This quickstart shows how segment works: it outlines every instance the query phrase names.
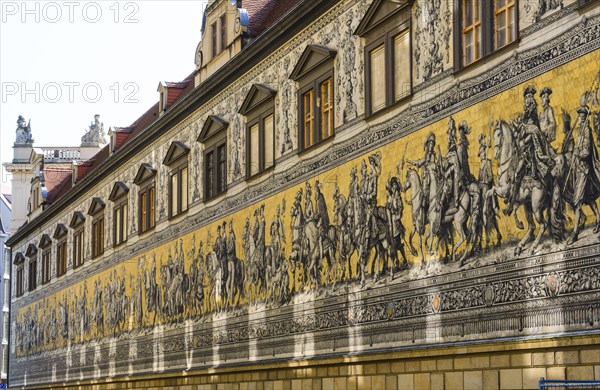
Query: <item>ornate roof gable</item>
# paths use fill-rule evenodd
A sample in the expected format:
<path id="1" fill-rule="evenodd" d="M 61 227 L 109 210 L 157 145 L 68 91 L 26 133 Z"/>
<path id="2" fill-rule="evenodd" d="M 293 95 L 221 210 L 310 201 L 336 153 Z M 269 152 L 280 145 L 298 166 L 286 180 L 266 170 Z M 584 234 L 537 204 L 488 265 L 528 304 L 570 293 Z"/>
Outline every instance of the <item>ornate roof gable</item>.
<path id="1" fill-rule="evenodd" d="M 337 51 L 321 45 L 308 45 L 296 65 L 289 78 L 296 81 L 326 62 L 333 59 L 336 55 Z"/>
<path id="2" fill-rule="evenodd" d="M 89 215 L 93 215 L 99 212 L 105 208 L 106 204 L 98 197 L 94 197 L 90 206 L 87 213 Z"/>
<path id="3" fill-rule="evenodd" d="M 360 36 L 364 36 L 381 25 L 394 18 L 399 20 L 400 16 L 400 12 L 404 9 L 410 11 L 410 7 L 413 3 L 413 0 L 375 0 L 371 5 L 357 28 L 354 34 Z M 398 25 L 402 23 L 406 20 L 410 20 L 410 13 L 406 11 L 406 15 L 394 24 Z"/>
<path id="4" fill-rule="evenodd" d="M 138 185 L 143 182 L 155 176 L 157 171 L 149 164 L 147 163 L 142 163 L 134 179 L 134 184 Z"/>
<path id="5" fill-rule="evenodd" d="M 218 134 L 229 127 L 229 123 L 223 119 L 215 115 L 210 115 L 205 122 L 197 140 L 199 142 L 204 143 L 214 136 Z"/>
<path id="6" fill-rule="evenodd" d="M 163 161 L 163 165 L 169 165 L 173 163 L 182 157 L 187 155 L 191 149 L 183 143 L 179 141 L 173 141 L 170 146 Z"/>
<path id="7" fill-rule="evenodd" d="M 109 196 L 109 201 L 113 201 L 123 196 L 129 192 L 129 188 L 122 182 L 121 183 L 120 181 L 115 183 L 111 192 Z"/>
<path id="8" fill-rule="evenodd" d="M 263 103 L 272 99 L 276 95 L 276 91 L 269 88 L 263 85 L 259 84 L 253 84 L 240 108 L 239 113 L 245 115 L 249 112 Z"/>

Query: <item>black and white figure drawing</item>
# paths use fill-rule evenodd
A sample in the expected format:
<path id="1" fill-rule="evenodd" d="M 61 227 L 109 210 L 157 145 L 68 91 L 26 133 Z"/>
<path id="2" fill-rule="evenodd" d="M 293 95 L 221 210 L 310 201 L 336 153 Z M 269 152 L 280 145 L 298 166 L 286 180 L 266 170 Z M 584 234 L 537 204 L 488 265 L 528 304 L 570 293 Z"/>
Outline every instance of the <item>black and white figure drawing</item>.
<path id="1" fill-rule="evenodd" d="M 600 129 L 600 112 L 598 108 L 599 72 L 589 90 L 585 91 L 573 116 L 565 110 L 557 122 L 549 101 L 551 90 L 547 85 L 539 91 L 530 84 L 523 89 L 523 110 L 513 118 L 491 121 L 490 132 L 476 134 L 466 119 L 448 117 L 445 140 L 430 132 L 424 139 L 418 159 L 406 159 L 406 147 L 395 163 L 395 176 L 382 177 L 384 158 L 380 151 L 371 152 L 351 168 L 347 192 L 337 185 L 332 195 L 327 196 L 320 178 L 312 179 L 297 187 L 291 205 L 284 196 L 277 204 L 255 206 L 240 226 L 231 217 L 214 224 L 202 241 L 192 237 L 188 247 L 181 238 L 168 245 L 165 259 L 154 255 L 138 257 L 135 271 L 127 271 L 124 266 L 112 268 L 107 277 L 98 277 L 51 299 L 40 301 L 19 312 L 16 330 L 18 356 L 23 356 L 135 332 L 152 332 L 155 326 L 197 321 L 237 311 L 248 305 L 278 307 L 300 301 L 309 292 L 317 294 L 341 294 L 347 287 L 362 289 L 444 273 L 452 269 L 467 269 L 520 256 L 536 254 L 541 246 L 551 251 L 600 242 L 600 214 L 595 202 L 600 196 L 600 157 L 598 153 L 598 133 Z M 512 223 L 524 233 L 511 239 L 503 237 L 502 225 Z M 562 145 L 552 144 L 553 125 L 562 122 Z M 589 225 L 585 219 L 584 206 L 591 209 L 596 219 Z M 478 157 L 469 156 L 469 143 L 477 145 Z M 275 211 L 267 221 L 267 206 Z"/>

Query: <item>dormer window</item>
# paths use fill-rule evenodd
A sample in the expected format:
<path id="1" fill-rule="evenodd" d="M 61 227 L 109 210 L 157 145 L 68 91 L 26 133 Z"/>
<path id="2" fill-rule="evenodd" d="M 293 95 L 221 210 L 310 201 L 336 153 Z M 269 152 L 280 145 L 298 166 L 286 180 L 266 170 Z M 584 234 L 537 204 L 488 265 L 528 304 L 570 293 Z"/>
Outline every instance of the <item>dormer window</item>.
<path id="1" fill-rule="evenodd" d="M 188 210 L 188 161 L 187 157 L 190 149 L 184 143 L 175 140 L 171 145 L 162 164 L 169 166 L 170 170 L 169 177 L 169 218 L 174 217 Z"/>

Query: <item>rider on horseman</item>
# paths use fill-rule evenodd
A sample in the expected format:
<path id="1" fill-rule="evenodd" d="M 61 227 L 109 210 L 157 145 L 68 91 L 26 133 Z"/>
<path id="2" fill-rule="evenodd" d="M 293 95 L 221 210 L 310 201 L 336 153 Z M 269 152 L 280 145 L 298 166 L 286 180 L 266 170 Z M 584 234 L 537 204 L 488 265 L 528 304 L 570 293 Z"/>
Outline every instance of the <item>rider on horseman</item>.
<path id="1" fill-rule="evenodd" d="M 507 202 L 507 207 L 504 211 L 504 215 L 509 215 L 514 211 L 519 195 L 520 188 L 523 180 L 526 175 L 530 175 L 534 180 L 539 180 L 543 186 L 547 185 L 546 181 L 554 162 L 551 156 L 550 147 L 546 137 L 541 132 L 537 108 L 537 103 L 535 99 L 536 89 L 530 85 L 524 89 L 524 114 L 520 123 L 516 129 L 519 155 L 518 164 L 512 179 L 513 183 Z"/>

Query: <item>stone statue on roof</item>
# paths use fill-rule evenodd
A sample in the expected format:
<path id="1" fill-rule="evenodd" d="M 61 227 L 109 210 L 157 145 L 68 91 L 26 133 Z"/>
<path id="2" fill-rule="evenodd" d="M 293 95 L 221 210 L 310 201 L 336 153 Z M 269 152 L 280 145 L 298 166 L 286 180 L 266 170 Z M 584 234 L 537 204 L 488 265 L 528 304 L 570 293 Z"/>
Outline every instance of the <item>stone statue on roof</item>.
<path id="1" fill-rule="evenodd" d="M 33 140 L 30 126 L 30 122 L 26 124 L 25 118 L 23 116 L 19 115 L 17 122 L 18 126 L 16 130 L 16 139 L 15 144 L 24 145 L 29 145 L 33 144 Z"/>
<path id="2" fill-rule="evenodd" d="M 106 144 L 105 138 L 104 125 L 100 120 L 100 115 L 96 114 L 94 117 L 94 122 L 91 123 L 88 129 L 85 134 L 81 137 L 82 144 L 91 144 L 89 143 L 98 144 Z"/>

